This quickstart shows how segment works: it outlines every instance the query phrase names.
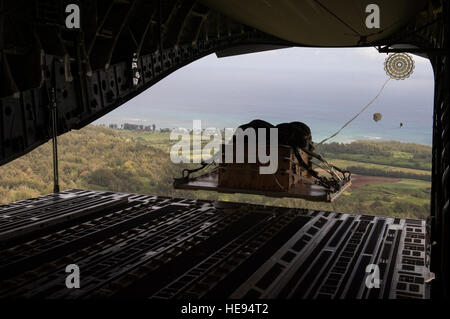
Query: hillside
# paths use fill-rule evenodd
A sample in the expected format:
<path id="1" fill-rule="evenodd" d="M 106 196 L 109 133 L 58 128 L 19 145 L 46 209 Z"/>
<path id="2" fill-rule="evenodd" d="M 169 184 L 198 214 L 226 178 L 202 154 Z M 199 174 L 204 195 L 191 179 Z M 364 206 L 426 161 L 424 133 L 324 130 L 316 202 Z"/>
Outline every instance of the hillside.
<path id="1" fill-rule="evenodd" d="M 205 192 L 174 191 L 172 187 L 173 177 L 180 177 L 183 167 L 172 163 L 169 156 L 170 142 L 168 133 L 159 133 L 112 130 L 100 127 L 89 126 L 79 131 L 74 131 L 59 138 L 60 162 L 60 183 L 62 189 L 83 188 L 182 197 L 245 202 L 259 204 L 329 210 L 336 210 L 341 212 L 364 213 L 391 216 L 424 218 L 429 214 L 431 150 L 428 146 L 395 142 L 372 142 L 360 141 L 345 145 L 333 143 L 322 146 L 320 150 L 331 162 L 355 172 L 354 187 L 333 204 L 313 203 L 295 199 L 277 199 L 261 196 L 238 194 L 221 194 Z M 0 203 L 7 203 L 52 192 L 52 170 L 51 143 L 47 143 L 29 154 L 0 168 Z"/>

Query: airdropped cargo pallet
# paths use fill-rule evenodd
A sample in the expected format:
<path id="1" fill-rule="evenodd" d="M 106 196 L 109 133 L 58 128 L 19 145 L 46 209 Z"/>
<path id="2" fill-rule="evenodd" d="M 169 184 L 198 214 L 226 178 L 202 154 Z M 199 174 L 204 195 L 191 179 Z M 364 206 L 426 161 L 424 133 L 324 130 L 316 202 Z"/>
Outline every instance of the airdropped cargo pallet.
<path id="1" fill-rule="evenodd" d="M 278 163 L 276 172 L 273 174 L 261 174 L 260 168 L 269 164 L 262 164 L 257 161 L 254 163 L 248 161 L 248 153 L 244 153 L 243 163 L 239 163 L 236 159 L 236 148 L 233 144 L 233 156 L 232 163 L 226 163 L 226 150 L 224 145 L 222 152 L 222 162 L 214 172 L 208 173 L 195 177 L 176 179 L 174 183 L 174 189 L 197 191 L 209 191 L 225 193 L 238 193 L 259 195 L 282 198 L 298 198 L 311 201 L 324 202 L 332 202 L 336 199 L 351 186 L 351 178 L 342 180 L 339 190 L 331 190 L 324 186 L 317 184 L 308 170 L 302 167 L 299 163 L 291 147 L 283 146 L 278 147 Z M 304 163 L 312 168 L 310 157 L 300 149 L 298 151 Z M 266 154 L 272 151 L 267 147 Z M 258 154 L 258 149 L 252 152 Z"/>

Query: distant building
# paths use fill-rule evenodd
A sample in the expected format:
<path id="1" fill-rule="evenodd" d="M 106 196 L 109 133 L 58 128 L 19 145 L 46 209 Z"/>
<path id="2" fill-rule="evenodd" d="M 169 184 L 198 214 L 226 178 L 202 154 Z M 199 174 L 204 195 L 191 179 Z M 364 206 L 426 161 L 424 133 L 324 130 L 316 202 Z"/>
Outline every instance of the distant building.
<path id="1" fill-rule="evenodd" d="M 155 130 L 156 126 L 154 125 L 148 126 L 133 124 L 126 123 L 122 125 L 123 130 L 144 131 L 148 131 L 150 132 Z"/>
<path id="2" fill-rule="evenodd" d="M 140 125 L 126 123 L 123 125 L 123 129 L 126 130 L 138 130 L 140 129 Z"/>

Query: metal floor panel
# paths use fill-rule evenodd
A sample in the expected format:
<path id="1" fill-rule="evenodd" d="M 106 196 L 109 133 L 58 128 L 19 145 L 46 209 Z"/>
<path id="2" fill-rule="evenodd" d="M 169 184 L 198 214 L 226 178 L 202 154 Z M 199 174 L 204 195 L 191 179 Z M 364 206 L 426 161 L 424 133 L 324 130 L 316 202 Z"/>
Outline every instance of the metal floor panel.
<path id="1" fill-rule="evenodd" d="M 167 198 L 144 195 L 78 190 L 72 190 L 0 207 L 0 297 L 53 298 L 140 298 L 173 299 L 195 298 L 308 299 L 428 298 L 428 247 L 425 221 L 263 206 Z M 65 284 L 67 274 L 65 270 L 68 264 L 77 264 L 81 273 L 81 289 L 68 289 Z M 372 263 L 379 268 L 380 287 L 370 289 L 366 287 L 367 267 Z"/>

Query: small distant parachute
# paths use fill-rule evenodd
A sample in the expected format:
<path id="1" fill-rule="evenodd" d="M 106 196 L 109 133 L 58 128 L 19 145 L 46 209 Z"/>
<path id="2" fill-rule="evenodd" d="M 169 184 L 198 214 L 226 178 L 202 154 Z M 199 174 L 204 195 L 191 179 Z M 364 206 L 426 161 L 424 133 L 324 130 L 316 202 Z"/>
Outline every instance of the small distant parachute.
<path id="1" fill-rule="evenodd" d="M 373 120 L 376 122 L 380 121 L 382 118 L 382 114 L 380 113 L 377 113 L 373 114 Z"/>

